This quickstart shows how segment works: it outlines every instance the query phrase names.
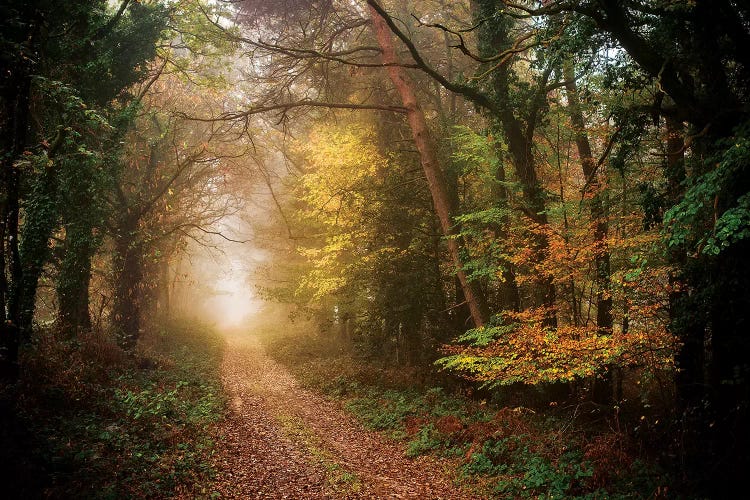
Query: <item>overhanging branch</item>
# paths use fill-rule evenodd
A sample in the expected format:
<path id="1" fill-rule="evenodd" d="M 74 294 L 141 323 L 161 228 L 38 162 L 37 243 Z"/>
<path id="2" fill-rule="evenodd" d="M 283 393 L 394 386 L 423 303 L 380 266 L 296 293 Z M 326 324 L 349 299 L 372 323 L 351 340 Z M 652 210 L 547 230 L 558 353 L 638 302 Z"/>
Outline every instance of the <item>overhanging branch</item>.
<path id="1" fill-rule="evenodd" d="M 396 24 L 387 12 L 374 0 L 367 0 L 368 5 L 382 17 L 390 29 L 406 46 L 419 69 L 431 77 L 447 90 L 464 96 L 476 104 L 498 115 L 501 110 L 488 97 L 475 89 L 465 85 L 455 83 L 450 81 L 427 63 L 421 55 L 419 51 L 411 40 Z"/>
<path id="2" fill-rule="evenodd" d="M 308 107 L 312 108 L 316 107 L 334 109 L 367 110 L 375 110 L 399 113 L 406 113 L 406 108 L 400 106 L 348 103 L 334 103 L 322 101 L 304 100 L 288 103 L 282 103 L 263 106 L 252 107 L 244 111 L 236 111 L 223 113 L 216 117 L 192 117 L 182 113 L 177 114 L 182 118 L 194 121 L 204 122 L 231 121 L 244 119 L 253 115 L 277 111 L 287 111 L 291 109 Z"/>

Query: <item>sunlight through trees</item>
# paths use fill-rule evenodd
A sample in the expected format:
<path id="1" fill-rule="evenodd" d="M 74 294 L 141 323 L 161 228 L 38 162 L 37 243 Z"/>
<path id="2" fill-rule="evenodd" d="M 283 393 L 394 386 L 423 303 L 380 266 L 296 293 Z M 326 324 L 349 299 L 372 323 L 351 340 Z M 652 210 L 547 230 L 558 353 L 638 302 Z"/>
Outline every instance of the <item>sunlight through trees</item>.
<path id="1" fill-rule="evenodd" d="M 410 373 L 409 387 L 441 386 L 469 397 L 465 408 L 503 401 L 580 420 L 582 404 L 593 406 L 587 444 L 606 441 L 603 422 L 664 477 L 634 495 L 723 495 L 740 486 L 748 461 L 750 342 L 748 337 L 750 210 L 750 56 L 750 10 L 743 2 L 694 0 L 567 1 L 437 0 L 131 0 L 5 0 L 0 8 L 0 370 L 3 419 L 23 428 L 30 414 L 24 399 L 44 352 L 109 352 L 140 367 L 155 336 L 181 318 L 237 330 L 307 324 L 295 342 L 334 356 L 346 381 L 347 362 L 382 371 L 383 387 L 392 371 Z M 596 479 L 553 485 L 556 469 L 534 487 L 527 472 L 500 470 L 501 454 L 514 454 L 464 420 L 420 421 L 418 410 L 408 410 L 402 432 L 416 425 L 414 448 L 430 453 L 464 429 L 469 444 L 453 456 L 470 477 L 492 470 L 496 493 L 518 496 L 521 482 L 537 495 L 581 496 L 623 491 L 624 481 L 606 479 L 604 461 L 558 454 L 553 468 L 570 459 Z M 544 477 L 533 457 L 524 456 L 525 465 Z"/>

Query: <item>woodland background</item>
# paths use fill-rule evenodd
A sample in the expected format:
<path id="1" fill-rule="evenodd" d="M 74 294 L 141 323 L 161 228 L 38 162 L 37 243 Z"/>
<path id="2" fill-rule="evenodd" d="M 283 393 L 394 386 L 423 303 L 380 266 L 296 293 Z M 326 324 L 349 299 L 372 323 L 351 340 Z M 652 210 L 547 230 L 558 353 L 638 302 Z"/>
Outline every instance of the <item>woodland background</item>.
<path id="1" fill-rule="evenodd" d="M 740 489 L 748 463 L 748 243 L 750 233 L 749 6 L 732 0 L 377 1 L 6 1 L 0 2 L 0 161 L 0 299 L 3 438 L 9 476 L 42 469 L 65 484 L 86 468 L 88 458 L 50 448 L 48 437 L 92 426 L 101 440 L 107 431 L 98 412 L 81 422 L 87 399 L 118 400 L 127 425 L 144 406 L 162 421 L 152 398 L 198 398 L 207 404 L 199 416 L 183 408 L 185 444 L 200 440 L 223 410 L 215 365 L 219 340 L 186 334 L 203 358 L 191 359 L 200 369 L 164 373 L 154 346 L 170 347 L 173 318 L 211 315 L 199 300 L 218 294 L 212 276 L 222 271 L 205 256 L 245 244 L 263 258 L 246 279 L 270 304 L 256 314 L 255 324 L 282 325 L 278 310 L 307 325 L 297 337 L 268 340 L 282 360 L 304 363 L 321 390 L 362 393 L 362 383 L 463 395 L 460 405 L 534 409 L 521 421 L 538 426 L 520 433 L 537 445 L 560 431 L 580 453 L 513 445 L 478 426 L 461 449 L 455 420 L 415 421 L 422 410 L 408 407 L 395 427 L 418 442 L 414 454 L 458 449 L 467 473 L 501 478 L 495 493 L 504 494 L 564 495 L 719 496 Z M 208 393 L 183 392 L 180 377 L 191 371 L 213 381 Z M 526 472 L 550 463 L 549 477 L 536 484 Z M 476 414 L 454 417 L 464 432 Z M 160 426 L 139 430 L 147 443 Z M 510 452 L 521 468 L 508 471 Z M 115 453 L 109 468 L 122 466 Z"/>

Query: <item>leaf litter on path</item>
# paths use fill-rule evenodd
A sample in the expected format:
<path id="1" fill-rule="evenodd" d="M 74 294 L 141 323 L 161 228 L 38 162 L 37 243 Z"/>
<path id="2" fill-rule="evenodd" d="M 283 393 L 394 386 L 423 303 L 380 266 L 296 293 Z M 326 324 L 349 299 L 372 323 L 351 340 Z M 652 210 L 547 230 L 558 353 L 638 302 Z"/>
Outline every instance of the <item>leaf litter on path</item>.
<path id="1" fill-rule="evenodd" d="M 447 464 L 433 457 L 422 456 L 412 460 L 405 456 L 403 446 L 363 427 L 336 402 L 300 387 L 290 373 L 266 354 L 257 338 L 234 336 L 229 342 L 222 368 L 223 383 L 231 401 L 231 413 L 221 425 L 215 464 L 218 474 L 214 490 L 222 498 L 312 499 L 317 498 L 388 498 L 457 499 L 474 498 L 471 494 L 456 486 L 450 477 Z"/>

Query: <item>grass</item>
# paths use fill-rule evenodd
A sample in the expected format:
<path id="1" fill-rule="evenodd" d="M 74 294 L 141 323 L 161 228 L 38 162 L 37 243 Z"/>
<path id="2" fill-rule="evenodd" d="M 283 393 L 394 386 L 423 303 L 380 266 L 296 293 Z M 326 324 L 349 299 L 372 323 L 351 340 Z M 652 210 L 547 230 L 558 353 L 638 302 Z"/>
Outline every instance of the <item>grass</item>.
<path id="1" fill-rule="evenodd" d="M 107 338 L 101 335 L 90 335 L 73 341 L 56 338 L 52 332 L 41 332 L 40 340 L 24 353 L 22 383 L 19 393 L 25 395 L 10 408 L 13 431 L 12 439 L 25 445 L 26 451 L 17 450 L 20 478 L 10 496 L 66 498 L 164 498 L 180 490 L 194 497 L 211 496 L 210 483 L 214 473 L 209 461 L 214 448 L 213 425 L 224 415 L 225 403 L 218 371 L 224 340 L 204 327 L 174 323 L 145 334 L 136 356 L 126 356 Z"/>
<path id="2" fill-rule="evenodd" d="M 385 368 L 355 357 L 327 337 L 307 333 L 302 328 L 285 328 L 284 333 L 269 330 L 262 338 L 270 355 L 287 367 L 303 385 L 337 399 L 366 426 L 403 443 L 405 455 L 412 457 L 429 454 L 452 459 L 457 479 L 480 496 L 504 498 L 657 498 L 663 489 L 663 479 L 655 466 L 639 458 L 628 437 L 601 425 L 593 428 L 577 418 L 580 413 L 555 407 L 544 410 L 504 406 L 454 393 L 439 386 L 432 387 L 413 370 Z"/>

